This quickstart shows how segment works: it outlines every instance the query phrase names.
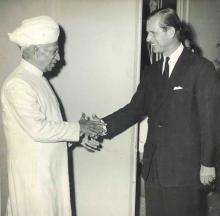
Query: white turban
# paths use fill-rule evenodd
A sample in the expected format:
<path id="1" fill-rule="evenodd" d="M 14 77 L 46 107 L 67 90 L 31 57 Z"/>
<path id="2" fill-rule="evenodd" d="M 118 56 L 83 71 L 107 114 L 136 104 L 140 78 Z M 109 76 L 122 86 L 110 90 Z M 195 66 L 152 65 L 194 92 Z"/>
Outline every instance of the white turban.
<path id="1" fill-rule="evenodd" d="M 43 44 L 47 44 L 52 43 L 58 40 L 58 38 L 60 30 L 58 25 L 51 17 L 47 16 L 40 16 L 28 19 L 27 19 L 22 22 L 21 26 L 16 29 L 11 33 L 8 34 L 10 40 L 15 43 L 22 47 L 25 46 Z"/>

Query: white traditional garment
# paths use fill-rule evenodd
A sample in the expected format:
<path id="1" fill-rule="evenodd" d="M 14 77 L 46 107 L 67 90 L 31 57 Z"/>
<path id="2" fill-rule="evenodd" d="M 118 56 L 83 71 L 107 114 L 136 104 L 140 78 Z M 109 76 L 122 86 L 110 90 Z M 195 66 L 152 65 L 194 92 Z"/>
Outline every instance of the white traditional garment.
<path id="1" fill-rule="evenodd" d="M 7 147 L 8 173 L 9 187 L 9 196 L 7 210 L 7 216 L 71 216 L 67 153 L 67 146 L 65 141 L 78 141 L 80 134 L 80 128 L 78 123 L 69 123 L 62 120 L 58 102 L 46 79 L 42 75 L 41 71 L 23 59 L 20 64 L 4 83 L 1 97 L 2 101 L 3 119 L 4 129 L 6 137 Z"/>
<path id="2" fill-rule="evenodd" d="M 26 46 L 42 44 L 47 44 L 52 43 L 58 40 L 58 38 L 60 31 L 59 26 L 51 17 L 47 16 L 37 16 L 39 17 L 35 17 L 23 20 L 20 26 L 13 31 L 13 32 L 8 34 L 11 41 L 17 43 L 20 47 Z"/>

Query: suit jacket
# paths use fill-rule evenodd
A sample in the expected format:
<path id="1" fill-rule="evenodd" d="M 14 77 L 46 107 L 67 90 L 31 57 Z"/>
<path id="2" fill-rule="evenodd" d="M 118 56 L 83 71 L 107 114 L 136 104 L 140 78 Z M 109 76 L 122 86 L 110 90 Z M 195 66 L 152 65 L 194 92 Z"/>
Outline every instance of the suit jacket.
<path id="1" fill-rule="evenodd" d="M 199 172 L 201 164 L 208 166 L 213 166 L 214 160 L 215 145 L 214 138 L 214 104 L 216 97 L 218 82 L 213 64 L 206 59 L 199 56 L 185 49 L 184 49 L 174 68 L 168 85 L 164 86 L 162 82 L 162 61 L 158 61 L 147 68 L 145 74 L 129 104 L 112 114 L 103 118 L 107 125 L 108 137 L 111 138 L 142 119 L 144 115 L 148 115 L 148 136 L 145 144 L 143 164 L 143 177 L 147 179 L 153 155 L 157 162 L 158 175 L 161 185 L 166 186 L 178 186 L 195 185 L 199 184 Z"/>

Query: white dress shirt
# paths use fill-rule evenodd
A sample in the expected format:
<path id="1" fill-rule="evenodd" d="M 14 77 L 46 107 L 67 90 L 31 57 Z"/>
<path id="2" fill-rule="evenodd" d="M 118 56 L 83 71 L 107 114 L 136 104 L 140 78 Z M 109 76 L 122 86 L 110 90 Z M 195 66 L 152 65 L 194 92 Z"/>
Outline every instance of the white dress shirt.
<path id="1" fill-rule="evenodd" d="M 169 78 L 171 75 L 175 65 L 181 54 L 184 48 L 183 44 L 181 43 L 177 49 L 169 56 L 168 56 L 170 59 L 168 63 L 169 65 Z M 162 71 L 163 74 L 164 71 L 165 64 L 166 58 L 167 56 L 164 56 Z"/>

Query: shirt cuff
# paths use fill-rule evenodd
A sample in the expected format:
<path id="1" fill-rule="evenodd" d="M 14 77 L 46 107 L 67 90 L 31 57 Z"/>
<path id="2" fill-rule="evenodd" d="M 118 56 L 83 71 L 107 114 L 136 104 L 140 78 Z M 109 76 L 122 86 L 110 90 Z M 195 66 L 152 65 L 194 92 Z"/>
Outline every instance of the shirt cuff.
<path id="1" fill-rule="evenodd" d="M 70 133 L 71 139 L 71 141 L 78 142 L 80 138 L 80 124 L 78 122 L 74 123 L 70 123 L 72 122 L 68 123 L 70 124 L 70 129 L 71 127 L 70 131 L 71 135 Z"/>
<path id="2" fill-rule="evenodd" d="M 108 135 L 107 134 L 107 129 L 106 125 L 107 125 L 101 118 L 101 123 L 105 124 L 103 126 L 104 133 L 103 131 L 102 136 Z"/>

